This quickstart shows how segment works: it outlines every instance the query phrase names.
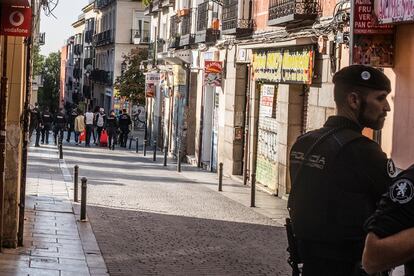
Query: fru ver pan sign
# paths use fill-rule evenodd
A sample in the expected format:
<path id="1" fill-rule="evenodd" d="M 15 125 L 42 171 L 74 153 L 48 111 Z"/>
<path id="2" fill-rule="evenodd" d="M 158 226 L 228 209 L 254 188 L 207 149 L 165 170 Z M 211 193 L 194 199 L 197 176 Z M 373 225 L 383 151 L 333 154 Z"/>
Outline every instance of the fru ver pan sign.
<path id="1" fill-rule="evenodd" d="M 253 77 L 257 80 L 259 80 L 282 83 L 298 83 L 311 84 L 313 75 L 314 51 L 313 46 L 305 46 L 307 47 L 287 48 L 283 48 L 267 50 L 260 50 L 253 53 Z"/>

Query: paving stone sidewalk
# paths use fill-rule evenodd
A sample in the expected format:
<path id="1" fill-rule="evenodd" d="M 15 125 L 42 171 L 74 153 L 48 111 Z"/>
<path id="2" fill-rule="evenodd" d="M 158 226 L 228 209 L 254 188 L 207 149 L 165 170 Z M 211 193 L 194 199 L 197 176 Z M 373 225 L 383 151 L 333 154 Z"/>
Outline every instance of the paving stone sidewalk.
<path id="1" fill-rule="evenodd" d="M 57 276 L 73 275 L 80 276 L 100 276 L 109 275 L 93 233 L 91 227 L 88 222 L 79 222 L 78 206 L 72 204 L 69 198 L 68 186 L 72 180 L 63 161 L 59 162 L 56 146 L 46 145 L 41 148 L 30 148 L 27 181 L 24 241 L 24 246 L 16 249 L 4 249 L 0 256 L 0 276 L 25 275 L 33 276 L 38 275 L 46 276 L 50 275 Z"/>

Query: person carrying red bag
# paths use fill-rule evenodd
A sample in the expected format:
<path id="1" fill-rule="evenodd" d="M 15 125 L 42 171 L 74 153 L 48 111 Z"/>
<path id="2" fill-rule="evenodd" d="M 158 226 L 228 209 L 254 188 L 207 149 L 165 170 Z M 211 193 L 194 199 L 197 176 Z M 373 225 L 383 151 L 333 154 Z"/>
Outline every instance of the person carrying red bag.
<path id="1" fill-rule="evenodd" d="M 78 110 L 78 115 L 75 119 L 74 127 L 75 133 L 75 139 L 76 145 L 80 145 L 82 141 L 81 137 L 85 132 L 85 125 L 83 112 L 80 110 Z M 86 137 L 83 137 L 83 141 L 85 138 Z"/>

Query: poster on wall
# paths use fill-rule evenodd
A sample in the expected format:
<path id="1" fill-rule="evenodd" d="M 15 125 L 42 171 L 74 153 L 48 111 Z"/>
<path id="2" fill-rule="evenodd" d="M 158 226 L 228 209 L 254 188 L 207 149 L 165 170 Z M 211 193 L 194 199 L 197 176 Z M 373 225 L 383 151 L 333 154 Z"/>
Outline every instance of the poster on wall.
<path id="1" fill-rule="evenodd" d="M 264 117 L 273 117 L 273 114 L 274 110 L 273 110 L 275 95 L 275 86 L 273 85 L 263 85 L 262 88 L 260 96 L 260 107 L 259 116 Z"/>
<path id="2" fill-rule="evenodd" d="M 313 71 L 314 55 L 313 45 L 306 46 L 274 49 L 258 51 L 253 54 L 253 75 L 256 80 L 260 80 L 281 83 L 297 83 L 312 84 Z"/>
<path id="3" fill-rule="evenodd" d="M 379 24 L 378 19 L 374 11 L 374 0 L 356 0 L 354 4 L 354 14 L 353 31 L 354 35 L 353 40 L 353 63 L 367 65 L 377 67 L 392 67 L 394 58 L 394 28 L 392 25 L 384 24 Z"/>
<path id="4" fill-rule="evenodd" d="M 212 86 L 216 87 L 220 87 L 222 82 L 222 78 L 223 64 L 221 61 L 205 61 L 204 81 L 204 85 Z"/>
<path id="5" fill-rule="evenodd" d="M 414 22 L 414 0 L 392 0 L 394 1 L 386 0 L 375 0 L 374 11 L 377 17 L 380 24 L 391 23 L 410 22 Z"/>

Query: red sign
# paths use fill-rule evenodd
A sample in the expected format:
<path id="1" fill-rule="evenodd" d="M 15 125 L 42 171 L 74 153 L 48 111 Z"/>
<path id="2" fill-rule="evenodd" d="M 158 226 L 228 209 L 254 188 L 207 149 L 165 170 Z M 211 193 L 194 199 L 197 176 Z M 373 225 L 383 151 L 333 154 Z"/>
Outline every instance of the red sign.
<path id="1" fill-rule="evenodd" d="M 376 16 L 374 12 L 374 0 L 355 0 L 354 13 L 354 34 L 386 34 L 393 33 L 393 25 L 380 25 Z"/>
<path id="2" fill-rule="evenodd" d="M 1 35 L 16 36 L 20 36 L 27 37 L 31 35 L 31 25 L 32 15 L 31 8 L 25 7 L 15 7 L 7 6 L 3 5 L 1 9 L 1 18 L 0 33 Z"/>
<path id="3" fill-rule="evenodd" d="M 221 86 L 222 78 L 222 73 L 223 67 L 222 69 L 223 63 L 220 61 L 205 61 L 205 68 L 204 81 L 205 85 L 214 86 Z"/>

